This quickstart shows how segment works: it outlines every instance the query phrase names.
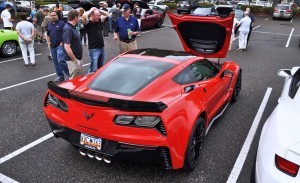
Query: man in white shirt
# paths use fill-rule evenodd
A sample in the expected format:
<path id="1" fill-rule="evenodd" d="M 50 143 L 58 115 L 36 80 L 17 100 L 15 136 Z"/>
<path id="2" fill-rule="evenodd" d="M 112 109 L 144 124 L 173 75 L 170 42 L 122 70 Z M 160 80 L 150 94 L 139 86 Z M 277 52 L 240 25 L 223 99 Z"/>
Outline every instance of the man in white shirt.
<path id="1" fill-rule="evenodd" d="M 11 6 L 10 4 L 6 4 L 5 6 L 5 10 L 2 11 L 1 16 L 1 20 L 2 20 L 4 25 L 4 29 L 13 30 L 13 23 L 11 22 L 15 21 L 11 18 L 11 15 L 9 11 L 11 10 Z"/>
<path id="2" fill-rule="evenodd" d="M 241 19 L 239 25 L 240 25 L 239 32 L 239 48 L 237 50 L 241 51 L 245 51 L 246 49 L 247 43 L 247 39 L 250 28 L 251 20 L 249 16 L 249 12 L 247 11 L 244 12 L 245 17 Z"/>

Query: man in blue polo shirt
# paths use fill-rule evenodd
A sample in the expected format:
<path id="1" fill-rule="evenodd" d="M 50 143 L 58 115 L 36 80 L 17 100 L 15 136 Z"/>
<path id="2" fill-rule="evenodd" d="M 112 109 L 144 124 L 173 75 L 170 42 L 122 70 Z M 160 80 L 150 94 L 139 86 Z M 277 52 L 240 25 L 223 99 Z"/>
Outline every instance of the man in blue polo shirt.
<path id="1" fill-rule="evenodd" d="M 138 22 L 138 21 L 135 17 L 131 16 L 130 17 L 131 10 L 130 6 L 128 4 L 124 4 L 122 7 L 121 11 L 123 12 L 123 16 L 118 18 L 116 21 L 115 26 L 114 35 L 113 40 L 118 40 L 120 53 L 122 53 L 136 49 L 137 49 L 136 35 L 140 34 L 140 28 Z"/>
<path id="2" fill-rule="evenodd" d="M 65 79 L 63 72 L 65 72 L 67 81 L 69 77 L 69 75 L 68 66 L 64 60 L 63 55 L 62 33 L 65 25 L 64 21 L 59 20 L 58 15 L 56 11 L 52 11 L 50 14 L 51 17 L 49 23 L 48 21 L 47 30 L 47 36 L 48 48 L 50 49 L 54 66 L 56 71 L 57 79 L 56 77 L 55 81 L 64 81 Z"/>

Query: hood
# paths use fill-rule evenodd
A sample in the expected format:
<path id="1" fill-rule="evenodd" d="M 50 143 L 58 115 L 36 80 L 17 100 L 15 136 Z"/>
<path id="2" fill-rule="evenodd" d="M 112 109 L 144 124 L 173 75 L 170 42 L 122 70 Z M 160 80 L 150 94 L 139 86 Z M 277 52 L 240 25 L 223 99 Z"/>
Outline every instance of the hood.
<path id="1" fill-rule="evenodd" d="M 172 22 L 174 28 L 178 34 L 185 52 L 195 55 L 207 58 L 224 58 L 226 57 L 231 36 L 234 14 L 230 14 L 229 16 L 196 16 L 190 15 L 178 16 L 168 12 L 168 14 Z"/>

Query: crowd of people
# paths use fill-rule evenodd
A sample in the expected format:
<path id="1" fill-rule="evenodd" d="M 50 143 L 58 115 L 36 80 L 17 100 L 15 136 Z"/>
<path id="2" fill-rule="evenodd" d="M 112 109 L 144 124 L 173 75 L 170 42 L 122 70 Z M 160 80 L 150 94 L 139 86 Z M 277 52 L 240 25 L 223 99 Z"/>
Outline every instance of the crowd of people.
<path id="1" fill-rule="evenodd" d="M 135 16 L 131 16 L 131 6 L 123 3 L 122 10 L 119 3 L 111 12 L 108 12 L 106 2 L 100 2 L 100 8 L 93 7 L 88 11 L 84 11 L 83 7 L 78 10 L 70 10 L 68 13 L 68 22 L 62 21 L 62 10 L 58 2 L 53 9 L 43 9 L 36 3 L 34 12 L 32 16 L 32 23 L 28 21 L 26 15 L 22 13 L 20 15 L 20 22 L 17 23 L 16 28 L 24 61 L 25 66 L 36 65 L 35 59 L 34 46 L 35 41 L 39 44 L 47 43 L 49 50 L 49 57 L 53 62 L 57 77 L 54 81 L 59 82 L 71 79 L 83 74 L 82 71 L 82 62 L 83 46 L 88 45 L 88 49 L 90 65 L 88 74 L 95 72 L 104 65 L 105 58 L 104 39 L 109 37 L 109 32 L 113 32 L 113 39 L 119 44 L 120 53 L 132 50 L 137 49 L 137 43 L 135 39 L 137 35 L 140 35 L 140 21 L 135 17 L 140 15 L 141 10 L 135 4 Z M 11 17 L 9 11 L 11 7 L 7 7 L 8 16 L 5 11 L 0 17 L 4 20 L 6 16 L 11 25 L 7 23 L 3 26 L 7 29 L 13 29 Z M 28 51 L 30 56 L 30 61 L 28 58 Z"/>
<path id="2" fill-rule="evenodd" d="M 82 74 L 82 62 L 83 44 L 85 47 L 88 40 L 88 48 L 90 64 L 88 74 L 95 72 L 104 65 L 105 58 L 104 39 L 109 37 L 109 32 L 113 32 L 113 39 L 119 44 L 119 52 L 123 53 L 137 48 L 136 36 L 139 36 L 141 31 L 141 9 L 137 2 L 131 12 L 131 6 L 128 4 L 123 4 L 120 10 L 120 4 L 116 4 L 116 8 L 112 9 L 112 11 L 108 12 L 106 2 L 100 2 L 100 8 L 92 7 L 88 12 L 81 8 L 79 11 L 75 10 L 70 10 L 68 14 L 68 22 L 62 21 L 62 8 L 58 2 L 53 9 L 41 9 L 39 4 L 35 4 L 35 9 L 33 17 L 33 23 L 29 22 L 25 14 L 20 15 L 21 20 L 16 26 L 16 30 L 18 35 L 25 66 L 29 66 L 29 62 L 32 66 L 36 65 L 34 53 L 34 40 L 37 40 L 37 44 L 42 44 L 46 40 L 49 50 L 49 57 L 53 62 L 57 77 L 55 81 L 59 82 L 74 78 Z M 235 27 L 239 25 L 239 39 L 238 50 L 245 52 L 253 26 L 254 18 L 248 7 L 244 13 L 245 17 L 240 20 L 234 19 L 233 32 L 228 50 L 231 50 Z M 1 19 L 3 20 L 5 29 L 13 29 L 13 20 L 9 12 L 11 8 L 9 3 L 1 14 Z M 30 56 L 30 62 L 28 59 L 27 51 Z"/>

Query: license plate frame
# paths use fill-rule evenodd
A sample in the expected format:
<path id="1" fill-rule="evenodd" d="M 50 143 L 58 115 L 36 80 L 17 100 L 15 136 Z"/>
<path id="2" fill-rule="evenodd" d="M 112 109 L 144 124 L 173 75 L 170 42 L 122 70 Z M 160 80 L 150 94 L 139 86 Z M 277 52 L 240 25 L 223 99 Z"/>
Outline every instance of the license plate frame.
<path id="1" fill-rule="evenodd" d="M 80 145 L 87 148 L 100 151 L 102 148 L 102 138 L 96 137 L 83 133 L 81 133 L 79 141 Z"/>

